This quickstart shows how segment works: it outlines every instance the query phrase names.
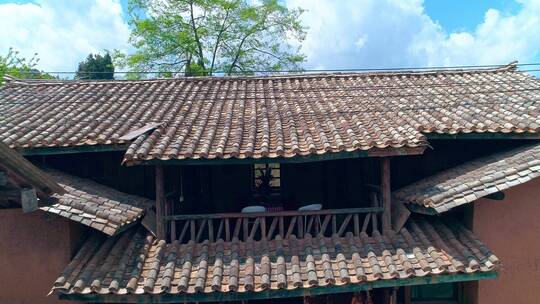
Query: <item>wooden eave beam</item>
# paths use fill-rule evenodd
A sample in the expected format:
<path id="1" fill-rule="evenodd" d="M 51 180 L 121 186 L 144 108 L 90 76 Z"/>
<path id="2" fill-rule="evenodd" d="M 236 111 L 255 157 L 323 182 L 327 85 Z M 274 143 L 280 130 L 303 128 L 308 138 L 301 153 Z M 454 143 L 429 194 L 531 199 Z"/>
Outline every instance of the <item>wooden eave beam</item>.
<path id="1" fill-rule="evenodd" d="M 25 148 L 15 148 L 15 150 L 25 156 L 38 155 L 54 155 L 71 154 L 82 153 L 105 152 L 122 151 L 126 151 L 129 145 L 130 144 L 100 144 L 98 145 L 84 145 L 68 147 L 47 147 Z"/>
<path id="2" fill-rule="evenodd" d="M 284 164 L 291 163 L 305 163 L 323 161 L 345 159 L 373 157 L 403 156 L 408 155 L 420 155 L 424 153 L 426 146 L 418 147 L 406 147 L 381 149 L 373 148 L 375 149 L 346 152 L 329 152 L 322 154 L 308 155 L 304 156 L 282 157 L 250 158 L 238 158 L 192 159 L 181 159 L 159 160 L 159 159 L 137 162 L 129 161 L 125 163 L 128 165 L 134 165 L 138 164 L 145 165 L 154 165 L 158 164 L 165 165 L 223 165 L 267 163 L 280 163 Z"/>
<path id="3" fill-rule="evenodd" d="M 525 132 L 519 133 L 513 133 L 491 132 L 485 132 L 481 133 L 477 132 L 465 133 L 447 134 L 439 133 L 428 133 L 424 132 L 423 134 L 427 137 L 428 140 L 447 139 L 445 140 L 452 139 L 507 139 L 507 140 L 514 139 L 527 139 L 536 140 L 540 139 L 540 133 Z"/>
<path id="4" fill-rule="evenodd" d="M 145 294 L 141 295 L 128 294 L 124 295 L 101 295 L 93 293 L 89 294 L 58 294 L 59 298 L 63 300 L 69 300 L 82 301 L 92 303 L 178 303 L 201 302 L 215 302 L 238 301 L 264 299 L 273 299 L 322 295 L 355 292 L 369 290 L 376 288 L 382 288 L 406 286 L 423 285 L 458 282 L 474 281 L 497 278 L 497 272 L 478 272 L 470 274 L 434 275 L 430 275 L 422 277 L 414 277 L 405 279 L 379 280 L 372 282 L 364 282 L 356 284 L 351 283 L 340 286 L 330 286 L 306 288 L 300 288 L 289 290 L 277 290 L 254 292 L 222 292 L 200 293 L 187 293 L 171 294 L 165 293 L 154 295 Z"/>

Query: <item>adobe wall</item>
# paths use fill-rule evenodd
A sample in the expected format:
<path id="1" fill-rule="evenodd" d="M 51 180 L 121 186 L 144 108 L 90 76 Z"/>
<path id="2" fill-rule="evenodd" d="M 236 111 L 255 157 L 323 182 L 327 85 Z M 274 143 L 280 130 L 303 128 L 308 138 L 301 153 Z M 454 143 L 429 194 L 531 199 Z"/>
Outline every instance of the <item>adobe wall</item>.
<path id="1" fill-rule="evenodd" d="M 66 301 L 59 301 L 56 295 L 47 296 L 52 285 L 60 273 L 69 262 L 76 249 L 81 233 L 81 227 L 63 218 L 40 211 L 25 214 L 19 209 L 1 209 L 0 214 L 0 303 L 8 303 L 12 304 L 23 303 L 61 303 L 66 304 Z"/>
<path id="2" fill-rule="evenodd" d="M 482 199 L 475 203 L 473 229 L 475 234 L 502 260 L 503 266 L 499 273 L 499 279 L 480 281 L 478 288 L 478 304 L 485 304 L 527 304 L 540 302 L 540 177 L 536 179 L 505 191 L 506 198 L 501 201 Z"/>

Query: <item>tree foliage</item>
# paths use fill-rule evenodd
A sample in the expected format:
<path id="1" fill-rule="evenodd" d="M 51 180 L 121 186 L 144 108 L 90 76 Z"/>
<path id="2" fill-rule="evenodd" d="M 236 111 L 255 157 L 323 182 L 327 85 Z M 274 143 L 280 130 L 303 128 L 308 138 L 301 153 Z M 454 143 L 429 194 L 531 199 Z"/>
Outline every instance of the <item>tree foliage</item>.
<path id="1" fill-rule="evenodd" d="M 6 55 L 0 55 L 0 84 L 4 83 L 4 76 L 7 75 L 17 78 L 22 79 L 54 79 L 55 77 L 49 74 L 43 72 L 37 69 L 36 67 L 39 61 L 38 54 L 36 53 L 29 59 L 20 56 L 19 51 L 14 50 L 13 48 L 9 48 Z"/>
<path id="2" fill-rule="evenodd" d="M 298 70 L 305 57 L 299 53 L 299 43 L 305 38 L 305 28 L 299 23 L 299 17 L 302 13 L 302 9 L 289 9 L 277 0 L 262 0 L 258 1 L 244 0 L 129 0 L 130 24 L 132 28 L 130 40 L 136 51 L 130 55 L 117 54 L 116 58 L 134 71 L 156 71 L 165 76 L 173 76 L 169 71 L 181 71 L 188 75 L 210 75 L 220 73 L 228 75 L 236 73 L 248 74 L 258 70 L 270 71 L 287 69 Z"/>
<path id="3" fill-rule="evenodd" d="M 83 61 L 79 63 L 77 72 L 75 78 L 84 80 L 93 79 L 97 80 L 108 79 L 114 79 L 114 66 L 110 54 L 106 51 L 105 55 L 97 54 L 89 54 L 87 58 Z"/>

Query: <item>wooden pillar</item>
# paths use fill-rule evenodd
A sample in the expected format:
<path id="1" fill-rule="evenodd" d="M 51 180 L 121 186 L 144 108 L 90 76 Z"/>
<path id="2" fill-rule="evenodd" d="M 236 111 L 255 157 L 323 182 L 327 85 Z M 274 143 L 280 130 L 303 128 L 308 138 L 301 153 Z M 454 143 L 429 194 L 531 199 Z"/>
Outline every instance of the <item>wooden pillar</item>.
<path id="1" fill-rule="evenodd" d="M 382 206 L 384 209 L 382 217 L 382 223 L 383 233 L 387 232 L 391 230 L 391 200 L 390 167 L 390 158 L 386 157 L 381 159 L 381 198 Z"/>
<path id="2" fill-rule="evenodd" d="M 165 198 L 164 175 L 164 169 L 162 165 L 155 165 L 155 183 L 156 198 L 155 203 L 156 201 L 156 233 L 158 239 L 165 239 L 165 234 L 164 227 L 165 229 L 164 220 Z"/>

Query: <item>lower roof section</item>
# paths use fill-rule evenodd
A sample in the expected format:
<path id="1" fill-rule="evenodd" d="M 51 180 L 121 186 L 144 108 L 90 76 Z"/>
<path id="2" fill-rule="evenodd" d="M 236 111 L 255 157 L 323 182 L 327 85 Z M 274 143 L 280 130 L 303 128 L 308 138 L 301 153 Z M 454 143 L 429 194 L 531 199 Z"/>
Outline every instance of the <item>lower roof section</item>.
<path id="1" fill-rule="evenodd" d="M 184 301 L 206 301 L 265 298 L 270 297 L 291 297 L 313 294 L 335 293 L 382 287 L 472 280 L 493 277 L 499 264 L 498 258 L 466 229 L 461 224 L 418 216 L 413 216 L 399 233 L 391 236 L 382 236 L 376 231 L 372 236 L 348 234 L 344 237 L 314 237 L 279 239 L 269 241 L 227 242 L 223 241 L 181 244 L 158 241 L 141 227 L 129 230 L 115 237 L 108 238 L 95 234 L 84 245 L 54 284 L 53 291 L 63 298 L 110 302 L 136 302 L 147 299 L 157 302 Z"/>
<path id="2" fill-rule="evenodd" d="M 54 202 L 51 206 L 47 206 L 40 208 L 44 211 L 60 215 L 74 221 L 93 228 L 102 232 L 108 235 L 113 235 L 126 229 L 128 226 L 137 222 L 154 203 L 152 200 L 137 196 L 124 193 L 87 179 L 75 176 L 53 169 L 48 168 L 43 170 L 50 176 L 53 181 L 58 183 L 64 190 L 64 194 L 54 194 L 50 200 Z"/>

